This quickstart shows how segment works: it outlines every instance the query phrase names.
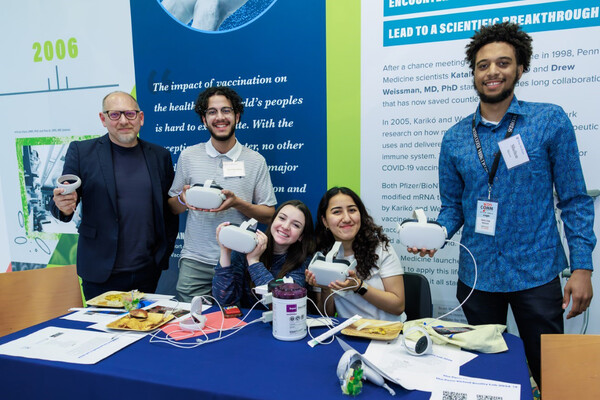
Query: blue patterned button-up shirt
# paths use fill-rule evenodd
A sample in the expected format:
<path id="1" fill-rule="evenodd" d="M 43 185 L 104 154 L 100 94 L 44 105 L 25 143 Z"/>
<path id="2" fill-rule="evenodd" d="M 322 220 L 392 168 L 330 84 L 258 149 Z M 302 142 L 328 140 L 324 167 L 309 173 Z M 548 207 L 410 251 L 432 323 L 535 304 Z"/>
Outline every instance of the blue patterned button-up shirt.
<path id="1" fill-rule="evenodd" d="M 520 134 L 530 161 L 508 170 L 502 158 L 493 182 L 491 197 L 498 205 L 495 236 L 474 233 L 478 199 L 488 199 L 488 177 L 478 157 L 471 126 L 473 114 L 462 120 L 447 131 L 443 137 L 439 163 L 439 176 L 442 207 L 437 221 L 446 227 L 450 238 L 463 226 L 461 242 L 472 252 L 477 262 L 478 272 L 477 289 L 492 292 L 507 292 L 523 290 L 543 285 L 558 275 L 568 265 L 557 228 L 554 209 L 553 184 L 559 200 L 557 206 L 560 210 L 569 247 L 571 269 L 593 269 L 591 256 L 596 240 L 593 230 L 594 207 L 592 198 L 587 195 L 574 130 L 568 117 L 561 107 L 551 104 L 522 102 L 514 97 L 505 115 L 497 126 L 482 122 L 479 107 L 474 118 L 488 170 L 492 166 L 494 155 L 499 149 L 498 142 L 504 139 L 513 114 L 518 115 L 513 135 Z M 472 287 L 474 280 L 474 266 L 470 255 L 461 248 L 459 262 L 459 280 Z"/>

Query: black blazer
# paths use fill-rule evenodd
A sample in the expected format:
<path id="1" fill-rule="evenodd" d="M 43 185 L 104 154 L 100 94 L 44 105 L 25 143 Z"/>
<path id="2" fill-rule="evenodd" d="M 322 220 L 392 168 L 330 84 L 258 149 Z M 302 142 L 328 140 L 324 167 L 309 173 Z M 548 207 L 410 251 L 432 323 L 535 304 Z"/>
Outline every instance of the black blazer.
<path id="1" fill-rule="evenodd" d="M 63 174 L 75 174 L 81 178 L 81 186 L 77 189 L 78 201 L 82 201 L 82 219 L 79 231 L 77 254 L 77 272 L 84 280 L 99 283 L 105 282 L 111 274 L 116 259 L 118 236 L 119 235 L 115 180 L 110 139 L 107 134 L 99 138 L 88 140 L 71 142 L 66 154 Z M 154 206 L 154 223 L 157 246 L 154 250 L 154 258 L 157 268 L 167 269 L 178 231 L 179 218 L 170 211 L 168 204 L 168 193 L 174 177 L 174 170 L 170 152 L 162 147 L 138 139 L 146 160 L 151 181 Z M 52 201 L 50 205 L 52 214 L 61 221 L 68 222 L 73 216 L 64 216 Z"/>

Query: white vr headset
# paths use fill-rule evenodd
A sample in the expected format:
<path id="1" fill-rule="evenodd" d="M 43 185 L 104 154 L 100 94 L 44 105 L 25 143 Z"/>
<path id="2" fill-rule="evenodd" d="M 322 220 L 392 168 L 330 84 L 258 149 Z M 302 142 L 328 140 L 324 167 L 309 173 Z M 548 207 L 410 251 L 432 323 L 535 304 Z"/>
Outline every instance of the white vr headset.
<path id="1" fill-rule="evenodd" d="M 410 248 L 425 249 L 439 249 L 445 244 L 447 237 L 446 229 L 438 223 L 434 221 L 428 221 L 423 209 L 415 209 L 413 213 L 413 219 L 408 219 L 397 225 L 397 230 L 400 242 L 405 246 Z"/>
<path id="2" fill-rule="evenodd" d="M 209 179 L 204 182 L 204 184 L 194 184 L 191 188 L 186 191 L 186 200 L 188 204 L 194 207 L 202 209 L 215 209 L 221 206 L 226 197 L 225 195 L 221 193 L 223 188 L 216 184 L 215 180 Z"/>
<path id="3" fill-rule="evenodd" d="M 332 282 L 337 281 L 345 281 L 349 275 L 348 276 L 348 271 L 356 268 L 356 260 L 350 261 L 342 259 L 335 259 L 335 257 L 338 253 L 341 246 L 342 242 L 337 241 L 332 247 L 325 257 L 321 252 L 316 252 L 307 269 L 314 274 L 317 285 L 323 286 L 327 286 Z"/>
<path id="4" fill-rule="evenodd" d="M 191 300 L 190 311 L 190 318 L 183 319 L 179 323 L 180 329 L 186 331 L 202 331 L 206 324 L 207 317 L 202 314 L 202 296 L 196 296 Z"/>
<path id="5" fill-rule="evenodd" d="M 258 242 L 256 234 L 257 222 L 254 218 L 244 222 L 239 226 L 233 224 L 222 227 L 219 233 L 218 239 L 221 244 L 226 247 L 237 252 L 246 254 L 252 252 L 255 248 Z"/>

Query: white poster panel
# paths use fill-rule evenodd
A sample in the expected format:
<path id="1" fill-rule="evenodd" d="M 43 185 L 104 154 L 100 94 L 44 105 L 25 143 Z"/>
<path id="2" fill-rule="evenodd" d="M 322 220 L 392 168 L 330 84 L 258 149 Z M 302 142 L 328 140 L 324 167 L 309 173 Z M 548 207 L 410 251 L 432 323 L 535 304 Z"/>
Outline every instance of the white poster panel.
<path id="1" fill-rule="evenodd" d="M 391 238 L 397 239 L 395 232 L 397 224 L 410 217 L 415 208 L 423 208 L 430 219 L 436 219 L 440 206 L 438 180 L 438 159 L 443 133 L 461 119 L 475 111 L 479 101 L 472 84 L 472 75 L 465 61 L 465 46 L 474 32 L 482 26 L 507 20 L 520 23 L 533 37 L 534 52 L 529 73 L 523 76 L 515 92 L 520 100 L 556 103 L 564 108 L 575 128 L 588 190 L 600 189 L 600 177 L 597 173 L 600 154 L 599 137 L 600 115 L 597 110 L 600 99 L 600 20 L 598 2 L 588 0 L 559 2 L 533 1 L 506 2 L 501 0 L 482 5 L 472 0 L 432 1 L 387 1 L 362 2 L 361 153 L 361 195 L 376 221 Z M 455 297 L 458 263 L 458 246 L 451 242 L 433 258 L 413 256 L 394 239 L 396 249 L 406 270 L 422 273 L 429 279 L 432 289 L 435 315 L 439 316 L 457 305 Z M 448 319 L 462 320 L 461 312 L 452 314 Z M 460 231 L 452 239 L 460 241 Z M 573 324 L 581 326 L 579 316 Z M 593 257 L 598 266 L 598 251 Z"/>
<path id="2" fill-rule="evenodd" d="M 56 245 L 60 232 L 76 233 L 76 222 L 61 225 L 50 215 L 48 206 L 57 177 L 61 174 L 67 145 L 71 140 L 101 135 L 106 133 L 97 115 L 101 110 L 101 100 L 108 93 L 115 90 L 130 92 L 134 87 L 134 74 L 130 9 L 128 0 L 115 0 L 75 2 L 67 0 L 38 1 L 32 0 L 5 3 L 0 18 L 0 33 L 3 37 L 4 55 L 0 77 L 0 108 L 3 116 L 0 144 L 2 194 L 4 202 L 4 214 L 13 270 L 26 269 L 47 264 Z"/>

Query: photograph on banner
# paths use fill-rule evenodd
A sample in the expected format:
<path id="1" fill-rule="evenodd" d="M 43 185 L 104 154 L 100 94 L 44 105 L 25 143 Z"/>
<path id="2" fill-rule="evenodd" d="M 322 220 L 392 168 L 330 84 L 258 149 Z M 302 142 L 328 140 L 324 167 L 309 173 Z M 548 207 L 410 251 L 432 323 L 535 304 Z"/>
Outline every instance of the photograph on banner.
<path id="1" fill-rule="evenodd" d="M 213 1 L 197 0 L 157 0 L 170 15 L 184 25 L 194 29 L 203 31 L 224 32 L 240 27 L 253 21 L 261 16 L 264 12 L 276 0 L 217 0 Z"/>
<path id="2" fill-rule="evenodd" d="M 472 34 L 482 26 L 507 21 L 519 23 L 534 39 L 530 72 L 524 74 L 514 89 L 517 98 L 535 102 L 550 102 L 561 106 L 570 118 L 576 132 L 580 158 L 588 189 L 600 189 L 600 176 L 592 172 L 598 169 L 600 116 L 595 109 L 600 94 L 600 46 L 596 38 L 600 35 L 599 5 L 592 0 L 576 0 L 565 2 L 520 1 L 516 2 L 497 1 L 483 5 L 467 0 L 402 6 L 400 2 L 362 2 L 362 40 L 361 189 L 365 203 L 369 205 L 376 220 L 390 236 L 394 238 L 397 224 L 409 218 L 416 208 L 422 208 L 430 220 L 436 219 L 441 207 L 438 177 L 438 163 L 442 137 L 451 126 L 474 112 L 480 102 L 473 85 L 473 76 L 465 59 L 465 46 Z M 406 271 L 421 273 L 429 279 L 434 303 L 434 315 L 441 315 L 455 306 L 459 251 L 457 244 L 449 243 L 432 258 L 410 254 L 396 240 L 395 247 Z M 452 239 L 460 241 L 461 229 Z M 449 319 L 462 317 L 457 313 Z"/>
<path id="3" fill-rule="evenodd" d="M 84 140 L 93 138 L 95 136 L 83 136 L 81 137 L 59 137 L 17 138 L 16 142 L 19 173 L 21 188 L 21 197 L 23 205 L 23 217 L 27 235 L 31 237 L 37 236 L 41 233 L 76 233 L 81 221 L 80 206 L 76 211 L 72 220 L 68 223 L 60 222 L 50 214 L 50 201 L 54 195 L 53 190 L 58 186 L 58 179 L 62 174 L 66 152 L 70 142 L 74 140 Z"/>
<path id="4" fill-rule="evenodd" d="M 173 162 L 177 164 L 181 152 L 187 148 L 210 140 L 210 133 L 194 109 L 198 95 L 209 87 L 230 86 L 242 99 L 244 109 L 239 122 L 235 126 L 235 137 L 239 143 L 263 156 L 267 163 L 278 203 L 291 199 L 300 199 L 314 209 L 326 187 L 327 170 L 326 161 L 325 16 L 325 2 L 304 3 L 249 0 L 222 24 L 223 28 L 233 16 L 244 13 L 258 18 L 222 33 L 201 31 L 184 26 L 165 12 L 166 5 L 178 2 L 153 2 L 132 0 L 132 24 L 136 65 L 137 94 L 140 107 L 145 110 L 145 128 L 140 132 L 141 138 L 162 145 L 172 153 Z M 215 49 L 230 49 L 217 57 L 210 56 Z M 209 177 L 222 185 L 225 177 Z M 312 24 L 310 30 L 303 29 L 308 18 Z M 235 5 L 241 1 L 222 1 L 223 4 Z M 148 41 L 152 41 L 153 47 L 144 46 Z M 180 229 L 184 231 L 185 225 L 180 223 Z"/>

